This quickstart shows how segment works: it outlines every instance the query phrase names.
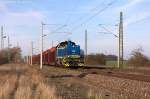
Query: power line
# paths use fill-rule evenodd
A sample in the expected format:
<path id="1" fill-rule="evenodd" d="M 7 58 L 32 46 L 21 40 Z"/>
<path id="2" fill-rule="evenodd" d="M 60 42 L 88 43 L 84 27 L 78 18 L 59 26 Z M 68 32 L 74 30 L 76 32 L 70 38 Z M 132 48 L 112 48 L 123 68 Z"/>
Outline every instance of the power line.
<path id="1" fill-rule="evenodd" d="M 147 17 L 141 20 L 136 21 L 130 24 L 135 24 L 139 22 L 146 21 L 144 20 L 149 20 L 150 19 L 150 15 L 149 17 Z"/>
<path id="2" fill-rule="evenodd" d="M 73 5 L 72 10 L 73 10 L 79 5 L 79 1 L 81 0 L 77 0 L 76 4 L 74 4 L 74 7 Z M 67 19 L 66 20 L 66 24 L 69 24 L 69 21 L 72 16 L 73 15 L 69 15 Z"/>
<path id="3" fill-rule="evenodd" d="M 86 23 L 92 19 L 96 16 L 104 11 L 116 2 L 116 0 L 113 1 L 107 4 L 107 6 L 100 10 L 92 16 L 85 20 L 81 25 L 85 24 Z"/>
<path id="4" fill-rule="evenodd" d="M 106 31 L 111 34 L 112 34 L 116 37 L 119 37 L 117 35 L 108 29 L 101 25 L 98 26 L 100 26 Z"/>
<path id="5" fill-rule="evenodd" d="M 57 31 L 62 29 L 68 25 L 64 25 L 59 27 L 53 31 L 51 32 L 57 32 Z"/>
<path id="6" fill-rule="evenodd" d="M 78 26 L 73 28 L 72 31 L 78 28 L 84 24 L 88 22 L 92 19 L 98 15 L 103 12 L 117 1 L 118 0 L 114 0 L 110 2 L 102 9 L 101 9 L 96 13 L 88 18 L 84 21 Z"/>
<path id="7" fill-rule="evenodd" d="M 70 25 L 75 24 L 78 22 L 76 21 L 80 21 L 85 18 L 84 16 L 86 15 L 84 15 L 80 17 L 76 20 L 70 23 Z M 95 7 L 90 10 L 89 12 L 92 12 L 98 8 L 98 6 L 102 5 L 103 4 L 105 0 L 99 4 Z"/>
<path id="8" fill-rule="evenodd" d="M 100 7 L 101 5 L 105 3 L 106 0 L 104 0 L 94 8 L 89 11 L 93 11 Z"/>

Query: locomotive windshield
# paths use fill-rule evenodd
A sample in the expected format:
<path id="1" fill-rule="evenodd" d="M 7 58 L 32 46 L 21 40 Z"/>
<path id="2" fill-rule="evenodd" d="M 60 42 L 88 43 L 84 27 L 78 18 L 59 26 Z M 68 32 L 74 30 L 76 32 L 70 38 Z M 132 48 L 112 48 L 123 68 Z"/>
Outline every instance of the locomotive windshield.
<path id="1" fill-rule="evenodd" d="M 77 45 L 73 42 L 71 41 L 65 41 L 63 42 L 62 42 L 57 46 L 58 48 L 65 47 L 66 47 L 69 43 L 73 46 Z"/>

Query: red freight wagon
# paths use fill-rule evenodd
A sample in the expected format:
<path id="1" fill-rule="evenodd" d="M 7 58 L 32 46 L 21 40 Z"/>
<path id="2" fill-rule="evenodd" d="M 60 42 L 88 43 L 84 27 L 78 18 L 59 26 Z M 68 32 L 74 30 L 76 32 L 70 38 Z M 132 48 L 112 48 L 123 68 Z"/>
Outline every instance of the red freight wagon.
<path id="1" fill-rule="evenodd" d="M 48 60 L 47 57 L 48 59 L 48 54 L 49 50 L 47 50 L 42 53 L 43 57 L 43 64 L 47 64 L 46 65 L 48 64 Z"/>
<path id="2" fill-rule="evenodd" d="M 55 63 L 56 57 L 56 47 L 52 47 L 52 48 L 47 50 L 42 53 L 43 63 L 43 64 L 48 65 L 55 65 L 56 61 Z M 36 55 L 35 54 L 32 58 L 33 63 L 36 64 L 40 64 L 40 54 Z"/>
<path id="3" fill-rule="evenodd" d="M 48 56 L 47 60 L 48 58 L 48 64 L 51 65 L 55 65 L 56 55 L 56 47 L 51 47 L 53 48 L 49 49 Z"/>
<path id="4" fill-rule="evenodd" d="M 43 64 L 47 65 L 48 63 L 48 56 L 49 50 L 47 50 L 42 53 L 43 60 Z"/>
<path id="5" fill-rule="evenodd" d="M 39 64 L 40 62 L 40 54 L 32 56 L 32 60 L 33 64 Z"/>

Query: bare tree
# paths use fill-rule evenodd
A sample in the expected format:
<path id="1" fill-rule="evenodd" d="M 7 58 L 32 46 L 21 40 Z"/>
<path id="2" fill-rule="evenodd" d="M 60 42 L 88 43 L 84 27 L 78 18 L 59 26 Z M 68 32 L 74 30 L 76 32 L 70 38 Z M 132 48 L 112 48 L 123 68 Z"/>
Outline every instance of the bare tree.
<path id="1" fill-rule="evenodd" d="M 138 48 L 132 51 L 131 56 L 128 61 L 128 64 L 131 66 L 145 66 L 149 61 L 148 57 L 143 54 L 143 50 L 141 46 L 140 48 Z"/>

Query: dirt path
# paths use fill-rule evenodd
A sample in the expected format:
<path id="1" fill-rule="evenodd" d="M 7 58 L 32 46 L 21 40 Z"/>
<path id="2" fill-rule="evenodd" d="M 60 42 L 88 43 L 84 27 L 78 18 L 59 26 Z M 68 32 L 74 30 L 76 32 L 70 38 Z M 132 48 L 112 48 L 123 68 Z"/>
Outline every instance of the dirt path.
<path id="1" fill-rule="evenodd" d="M 9 65 L 9 64 L 6 65 L 4 65 L 0 66 L 0 77 L 1 77 L 5 76 L 3 77 L 8 76 L 8 78 L 4 78 L 3 81 L 8 84 L 4 85 L 6 84 L 2 85 L 1 88 L 3 85 L 4 89 L 6 85 L 7 88 L 7 85 L 9 89 L 7 89 L 6 87 L 6 92 L 5 93 L 11 94 L 7 96 L 8 97 L 10 98 L 8 99 L 15 99 L 15 95 L 18 87 L 19 86 L 19 82 L 20 76 L 23 75 L 21 74 L 25 72 L 21 69 L 18 69 L 18 70 L 14 67 L 11 66 L 15 64 L 13 64 Z M 13 86 L 11 87 L 9 88 L 9 86 Z M 5 95 L 2 96 L 6 97 Z M 10 89 L 10 93 L 9 91 Z M 14 80 L 11 80 L 12 79 Z M 10 84 L 12 85 L 9 85 Z"/>
<path id="2" fill-rule="evenodd" d="M 20 73 L 17 74 L 17 79 L 15 84 L 14 87 L 13 91 L 10 93 L 10 99 L 15 99 L 15 95 L 18 87 L 19 87 L 19 85 Z"/>

